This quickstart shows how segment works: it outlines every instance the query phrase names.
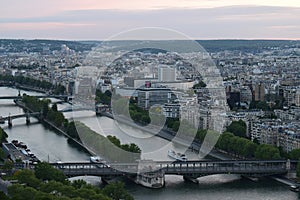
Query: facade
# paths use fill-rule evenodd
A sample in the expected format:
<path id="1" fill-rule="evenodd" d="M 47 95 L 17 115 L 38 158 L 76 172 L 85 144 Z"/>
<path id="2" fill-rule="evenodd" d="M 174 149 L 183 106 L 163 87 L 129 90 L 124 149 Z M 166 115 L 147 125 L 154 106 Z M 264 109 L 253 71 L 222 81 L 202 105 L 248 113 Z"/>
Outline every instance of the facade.
<path id="1" fill-rule="evenodd" d="M 166 103 L 165 105 L 164 103 L 163 109 L 163 113 L 165 117 L 170 118 L 180 118 L 180 105 L 176 103 Z"/>
<path id="2" fill-rule="evenodd" d="M 174 68 L 172 68 L 168 66 L 160 66 L 158 70 L 158 81 L 161 82 L 172 82 L 176 81 L 176 69 Z"/>
<path id="3" fill-rule="evenodd" d="M 199 128 L 200 124 L 200 119 L 199 104 L 193 103 L 195 104 L 184 104 L 181 108 L 181 119 L 182 119 L 186 120 L 196 128 Z"/>
<path id="4" fill-rule="evenodd" d="M 251 140 L 257 139 L 258 140 L 260 144 L 268 144 L 273 145 L 278 147 L 282 147 L 283 150 L 287 152 L 300 148 L 300 125 L 296 123 L 290 123 L 284 124 L 286 123 L 281 122 L 281 120 L 265 120 L 261 121 L 256 121 L 252 123 L 251 130 Z"/>
<path id="5" fill-rule="evenodd" d="M 210 109 L 204 108 L 200 108 L 199 113 L 200 114 L 199 121 L 199 129 L 209 129 L 211 125 L 211 114 L 209 110 Z"/>
<path id="6" fill-rule="evenodd" d="M 241 102 L 245 102 L 250 103 L 252 100 L 252 93 L 249 87 L 247 86 L 243 86 L 245 87 L 240 88 L 240 100 Z"/>
<path id="7" fill-rule="evenodd" d="M 138 106 L 144 109 L 149 109 L 151 106 L 156 105 L 163 105 L 167 103 L 173 103 L 173 102 L 176 98 L 176 97 L 169 88 L 139 88 L 138 90 L 137 88 L 138 100 Z"/>
<path id="8" fill-rule="evenodd" d="M 264 101 L 265 99 L 265 88 L 264 84 L 260 83 L 255 85 L 254 96 L 254 100 L 257 101 Z"/>
<path id="9" fill-rule="evenodd" d="M 297 114 L 291 110 L 281 110 L 278 109 L 274 110 L 274 112 L 277 118 L 278 118 L 284 121 L 289 121 L 296 120 L 297 118 Z"/>
<path id="10" fill-rule="evenodd" d="M 294 87 L 288 86 L 283 88 L 283 95 L 285 102 L 285 103 L 287 106 L 291 106 L 294 105 L 299 107 L 300 105 L 300 88 L 298 87 Z"/>

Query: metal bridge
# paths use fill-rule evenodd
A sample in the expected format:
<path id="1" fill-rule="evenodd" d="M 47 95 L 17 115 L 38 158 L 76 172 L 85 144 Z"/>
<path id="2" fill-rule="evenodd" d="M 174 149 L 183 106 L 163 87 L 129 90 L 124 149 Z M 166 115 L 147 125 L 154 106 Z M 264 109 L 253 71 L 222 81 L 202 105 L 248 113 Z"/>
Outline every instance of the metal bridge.
<path id="1" fill-rule="evenodd" d="M 67 95 L 29 95 L 32 96 L 39 98 L 54 98 L 66 100 L 65 99 L 69 100 L 67 99 L 71 98 L 73 98 Z M 16 95 L 18 96 L 0 96 L 0 100 L 3 99 L 21 99 L 24 97 L 20 95 Z"/>
<path id="2" fill-rule="evenodd" d="M 284 174 L 290 170 L 294 170 L 295 167 L 289 162 L 285 160 L 226 160 L 222 161 L 199 161 L 177 162 L 171 163 L 167 161 L 163 161 L 155 162 L 156 166 L 155 169 L 161 170 L 166 175 L 181 175 L 185 177 L 195 178 L 215 174 L 238 174 L 257 177 L 264 176 Z M 143 170 L 139 169 L 138 163 L 122 163 L 102 164 L 86 162 L 79 162 L 77 163 L 72 162 L 68 163 L 51 163 L 52 166 L 64 172 L 67 177 L 90 175 L 95 176 L 121 176 L 134 175 L 145 172 L 150 172 L 150 168 Z"/>
<path id="3" fill-rule="evenodd" d="M 1 117 L 0 120 L 2 123 L 5 123 L 5 121 L 8 121 L 8 126 L 11 127 L 12 127 L 12 120 L 15 119 L 20 118 L 24 118 L 25 116 L 26 120 L 26 124 L 29 124 L 30 122 L 30 117 L 37 117 L 41 115 L 41 113 L 40 112 L 36 112 L 30 113 L 28 112 L 24 114 L 10 115 L 6 117 Z"/>

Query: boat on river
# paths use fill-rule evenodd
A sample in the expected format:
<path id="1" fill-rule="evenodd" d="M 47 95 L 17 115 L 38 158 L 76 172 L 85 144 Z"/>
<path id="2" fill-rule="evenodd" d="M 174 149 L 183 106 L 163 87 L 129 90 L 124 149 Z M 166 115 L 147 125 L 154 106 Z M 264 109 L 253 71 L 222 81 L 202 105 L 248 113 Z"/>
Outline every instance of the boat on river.
<path id="1" fill-rule="evenodd" d="M 163 171 L 159 170 L 160 171 L 152 172 L 141 173 L 137 174 L 137 175 L 134 181 L 135 181 L 135 183 L 139 184 L 145 187 L 152 188 L 161 188 L 163 187 L 165 183 L 165 179 L 164 176 Z"/>
<path id="2" fill-rule="evenodd" d="M 99 156 L 91 156 L 90 158 L 90 162 L 95 163 L 102 164 L 106 164 L 106 161 L 102 158 Z"/>
<path id="3" fill-rule="evenodd" d="M 297 185 L 291 185 L 290 188 L 291 191 L 296 192 L 300 192 L 300 187 Z"/>
<path id="4" fill-rule="evenodd" d="M 168 152 L 168 156 L 172 158 L 177 160 L 178 161 L 186 162 L 187 160 L 187 158 L 185 154 L 177 153 L 173 150 L 169 150 Z"/>
<path id="5" fill-rule="evenodd" d="M 133 179 L 135 183 L 139 184 L 145 187 L 152 188 L 160 188 L 164 187 L 165 183 L 165 180 L 164 171 L 159 168 L 153 160 L 139 160 L 138 168 L 138 172 L 135 177 L 131 179 Z"/>

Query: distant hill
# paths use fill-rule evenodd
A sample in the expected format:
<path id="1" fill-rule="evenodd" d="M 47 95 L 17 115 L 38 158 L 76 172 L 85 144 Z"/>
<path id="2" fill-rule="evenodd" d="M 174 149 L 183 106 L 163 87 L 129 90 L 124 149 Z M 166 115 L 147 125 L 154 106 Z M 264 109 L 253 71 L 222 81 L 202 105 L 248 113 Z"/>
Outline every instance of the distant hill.
<path id="1" fill-rule="evenodd" d="M 289 47 L 289 48 L 293 47 L 300 46 L 300 41 L 290 40 L 197 40 L 197 42 L 203 46 L 208 52 L 214 52 L 228 50 L 234 51 L 234 50 L 246 52 L 260 52 L 263 50 L 275 48 L 285 48 Z"/>
<path id="2" fill-rule="evenodd" d="M 60 50 L 62 45 L 67 45 L 71 49 L 77 52 L 81 51 L 88 51 L 102 42 L 100 41 L 77 41 L 55 40 L 38 39 L 34 40 L 0 39 L 0 53 L 7 52 L 21 52 L 26 51 L 33 52 L 42 52 L 45 47 L 48 47 L 50 51 L 56 50 Z M 300 41 L 290 40 L 195 40 L 200 44 L 209 52 L 214 52 L 228 50 L 232 51 L 237 50 L 235 51 L 251 52 L 255 53 L 260 52 L 267 49 L 271 49 L 282 48 L 280 49 L 295 47 L 300 47 Z M 124 47 L 124 41 L 114 41 L 113 44 L 117 46 L 120 45 Z M 141 42 L 133 41 L 126 41 L 128 47 Z M 146 49 L 149 51 L 146 46 L 145 51 Z"/>
<path id="3" fill-rule="evenodd" d="M 45 47 L 48 47 L 50 51 L 59 50 L 61 50 L 61 46 L 63 45 L 67 45 L 70 49 L 77 51 L 75 52 L 82 51 L 88 51 L 92 49 L 92 47 L 96 45 L 96 42 L 88 42 L 74 41 L 54 40 L 44 40 L 40 39 L 34 40 L 26 40 L 6 39 L 0 39 L 0 45 L 1 47 L 0 52 L 22 52 L 28 50 L 26 51 L 33 52 L 42 52 Z"/>

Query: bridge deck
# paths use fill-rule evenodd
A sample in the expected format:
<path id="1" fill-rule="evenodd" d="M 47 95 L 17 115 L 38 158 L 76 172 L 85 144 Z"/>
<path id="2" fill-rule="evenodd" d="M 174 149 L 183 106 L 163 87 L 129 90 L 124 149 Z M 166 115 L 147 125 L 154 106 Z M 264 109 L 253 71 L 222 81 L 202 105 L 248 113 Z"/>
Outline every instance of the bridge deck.
<path id="1" fill-rule="evenodd" d="M 30 113 L 20 114 L 7 116 L 5 117 L 1 117 L 1 120 L 5 121 L 9 119 L 9 118 L 14 119 L 20 118 L 28 116 L 31 117 L 35 116 L 39 116 L 41 114 L 38 112 L 34 112 L 36 113 Z"/>
<path id="2" fill-rule="evenodd" d="M 287 167 L 287 163 L 285 160 L 277 161 L 244 161 L 199 161 L 177 162 L 169 163 L 171 162 L 156 162 L 156 169 L 162 170 L 166 174 L 189 176 L 199 177 L 200 176 L 214 174 L 222 174 L 227 173 L 234 174 L 257 175 L 262 175 L 260 176 L 268 175 L 283 174 L 288 171 Z M 51 163 L 54 167 L 61 170 L 68 176 L 93 175 L 98 176 L 113 175 L 118 176 L 122 175 L 137 174 L 139 168 L 140 172 L 148 172 L 147 169 L 141 170 L 137 163 L 121 163 L 117 164 L 113 163 L 108 165 L 85 162 L 79 163 Z"/>

